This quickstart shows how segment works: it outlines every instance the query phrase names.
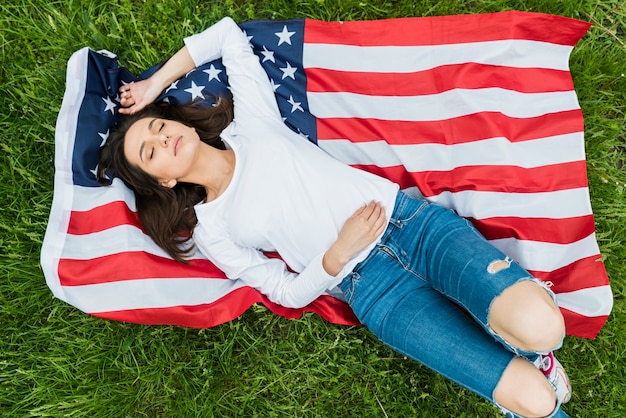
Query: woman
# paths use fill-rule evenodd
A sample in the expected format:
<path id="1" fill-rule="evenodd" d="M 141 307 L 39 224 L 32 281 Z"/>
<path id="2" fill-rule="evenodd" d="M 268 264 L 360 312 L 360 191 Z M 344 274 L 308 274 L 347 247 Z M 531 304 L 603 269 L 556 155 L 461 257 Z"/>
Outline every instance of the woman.
<path id="1" fill-rule="evenodd" d="M 486 398 L 510 416 L 539 417 L 567 417 L 559 406 L 570 399 L 569 380 L 552 353 L 564 339 L 564 323 L 551 291 L 490 244 L 468 222 L 442 207 L 403 195 L 396 184 L 338 162 L 287 128 L 282 122 L 268 78 L 250 48 L 246 37 L 232 20 L 227 18 L 201 33 L 184 40 L 186 45 L 149 79 L 120 88 L 122 113 L 128 115 L 111 135 L 100 155 L 99 176 L 104 179 L 107 168 L 113 169 L 137 195 L 137 211 L 146 230 L 154 240 L 180 262 L 189 253 L 191 232 L 197 248 L 231 278 L 240 278 L 275 302 L 290 307 L 303 307 L 328 290 L 338 286 L 360 320 L 386 344 Z M 196 66 L 220 57 L 227 69 L 233 98 L 233 114 L 230 99 L 222 99 L 211 109 L 150 105 L 163 89 Z M 278 251 L 286 263 L 262 256 L 265 250 Z"/>

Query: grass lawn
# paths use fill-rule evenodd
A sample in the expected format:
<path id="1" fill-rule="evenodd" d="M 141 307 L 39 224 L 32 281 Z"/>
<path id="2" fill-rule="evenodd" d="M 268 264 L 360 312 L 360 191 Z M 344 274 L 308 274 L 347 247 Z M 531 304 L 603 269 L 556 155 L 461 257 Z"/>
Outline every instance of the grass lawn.
<path id="1" fill-rule="evenodd" d="M 585 118 L 588 173 L 598 239 L 613 288 L 616 303 L 608 323 L 595 340 L 568 337 L 559 355 L 574 383 L 574 396 L 564 411 L 575 417 L 626 417 L 626 304 L 624 300 L 626 247 L 626 65 L 626 3 L 621 0 L 447 0 L 227 0 L 219 1 L 5 0 L 0 7 L 0 249 L 0 415 L 4 417 L 405 417 L 497 417 L 500 413 L 485 401 L 411 361 L 403 359 L 377 341 L 364 329 L 332 325 L 312 314 L 291 322 L 255 306 L 237 320 L 212 329 L 198 330 L 167 326 L 141 326 L 93 318 L 52 297 L 39 266 L 39 255 L 52 199 L 55 122 L 65 87 L 66 62 L 73 52 L 85 46 L 118 52 L 121 64 L 137 72 L 163 60 L 178 49 L 183 38 L 230 14 L 235 20 L 307 17 L 325 20 L 344 20 L 489 12 L 514 9 L 552 13 L 590 21 L 594 25 L 572 53 L 571 68 Z"/>

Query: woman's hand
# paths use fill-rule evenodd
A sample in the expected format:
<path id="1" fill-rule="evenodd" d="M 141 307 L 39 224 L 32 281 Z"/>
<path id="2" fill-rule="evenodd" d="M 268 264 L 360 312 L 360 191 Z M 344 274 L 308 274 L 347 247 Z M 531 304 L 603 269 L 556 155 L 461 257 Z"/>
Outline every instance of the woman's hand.
<path id="1" fill-rule="evenodd" d="M 128 115 L 137 112 L 153 102 L 160 94 L 165 89 L 173 82 L 195 68 L 195 64 L 186 47 L 183 47 L 175 54 L 157 71 L 148 79 L 122 86 L 119 90 L 121 98 L 121 104 L 120 113 Z"/>
<path id="2" fill-rule="evenodd" d="M 119 90 L 121 99 L 120 103 L 122 107 L 119 112 L 126 115 L 132 114 L 142 109 L 156 100 L 163 89 L 161 85 L 157 83 L 153 77 L 122 86 Z"/>
<path id="3" fill-rule="evenodd" d="M 323 258 L 323 266 L 327 273 L 333 276 L 337 275 L 349 260 L 376 240 L 384 231 L 387 225 L 387 220 L 384 208 L 381 203 L 372 201 L 369 204 L 361 206 L 352 216 L 347 219 L 339 233 L 338 238 L 325 254 Z"/>

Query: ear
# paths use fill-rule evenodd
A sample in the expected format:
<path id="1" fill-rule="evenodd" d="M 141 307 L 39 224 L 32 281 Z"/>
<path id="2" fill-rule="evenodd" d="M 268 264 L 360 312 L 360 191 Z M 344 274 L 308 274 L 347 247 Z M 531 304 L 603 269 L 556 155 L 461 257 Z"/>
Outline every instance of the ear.
<path id="1" fill-rule="evenodd" d="M 173 188 L 177 183 L 178 182 L 174 179 L 170 179 L 172 180 L 165 180 L 159 181 L 159 185 L 160 185 L 167 188 Z"/>

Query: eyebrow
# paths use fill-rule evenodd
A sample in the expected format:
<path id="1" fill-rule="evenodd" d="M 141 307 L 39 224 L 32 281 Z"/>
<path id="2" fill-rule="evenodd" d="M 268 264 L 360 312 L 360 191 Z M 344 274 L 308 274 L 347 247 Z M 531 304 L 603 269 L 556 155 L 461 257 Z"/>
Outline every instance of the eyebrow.
<path id="1" fill-rule="evenodd" d="M 140 159 L 143 163 L 143 153 L 145 146 L 145 141 L 143 141 L 140 146 L 139 153 Z M 153 119 L 149 122 L 148 127 L 149 133 L 150 131 L 151 133 L 153 124 L 156 119 Z"/>

